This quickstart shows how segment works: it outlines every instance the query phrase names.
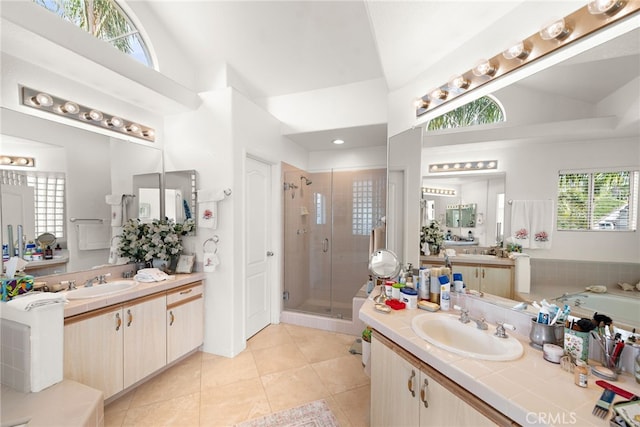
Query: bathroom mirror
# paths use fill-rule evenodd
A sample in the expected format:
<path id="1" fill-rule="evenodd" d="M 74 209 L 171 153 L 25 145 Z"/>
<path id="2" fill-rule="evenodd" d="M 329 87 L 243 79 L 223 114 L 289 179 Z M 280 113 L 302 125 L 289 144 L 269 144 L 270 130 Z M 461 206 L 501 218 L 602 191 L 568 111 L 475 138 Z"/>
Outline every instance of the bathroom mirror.
<path id="1" fill-rule="evenodd" d="M 197 175 L 196 170 L 186 170 L 182 171 L 172 171 L 164 173 L 165 203 L 165 217 L 173 220 L 177 223 L 181 223 L 188 219 L 196 219 Z"/>
<path id="2" fill-rule="evenodd" d="M 435 177 L 428 170 L 428 164 L 476 160 L 498 159 L 498 169 L 503 175 L 504 220 L 493 222 L 479 202 L 461 199 L 462 203 L 477 202 L 476 229 L 480 226 L 480 213 L 486 228 L 483 247 L 496 242 L 498 222 L 502 222 L 505 234 L 509 233 L 510 212 L 509 199 L 556 199 L 558 169 L 585 169 L 616 164 L 622 166 L 638 162 L 628 159 L 620 160 L 620 151 L 640 138 L 638 120 L 640 61 L 638 54 L 640 41 L 638 28 L 626 33 L 546 70 L 536 73 L 493 94 L 506 110 L 507 120 L 504 124 L 480 126 L 458 130 L 422 132 L 422 187 L 428 181 L 438 179 L 438 183 L 453 178 L 453 174 Z M 535 259 L 548 260 L 548 266 L 556 260 L 571 262 L 624 262 L 638 265 L 638 232 L 601 233 L 591 232 L 555 232 L 552 249 L 532 251 L 532 278 L 552 276 L 549 271 L 535 271 Z M 553 291 L 539 297 L 551 299 L 576 288 L 558 286 Z M 419 154 L 404 149 L 397 156 L 411 157 Z M 460 203 L 456 200 L 442 198 L 441 206 Z M 470 181 L 478 177 L 460 174 L 457 179 Z M 617 247 L 621 250 L 603 253 L 602 247 Z M 409 204 L 408 209 L 419 209 L 417 199 Z M 444 209 L 434 215 L 444 221 Z M 440 200 L 429 196 L 437 208 Z M 405 222 L 404 227 L 417 227 L 410 222 Z M 392 156 L 395 145 L 390 143 L 389 148 Z M 415 246 L 416 259 L 420 249 Z M 492 231 L 488 224 L 497 228 Z"/>
<path id="3" fill-rule="evenodd" d="M 476 225 L 476 206 L 475 202 L 470 204 L 452 204 L 446 205 L 445 223 L 446 227 L 453 228 L 461 228 L 459 227 L 474 228 Z"/>
<path id="4" fill-rule="evenodd" d="M 66 267 L 67 272 L 86 270 L 106 263 L 109 255 L 108 245 L 103 249 L 79 250 L 78 224 L 83 223 L 95 225 L 101 224 L 110 229 L 111 210 L 104 197 L 109 194 L 133 194 L 133 174 L 162 173 L 162 151 L 156 147 L 125 141 L 3 108 L 0 111 L 2 119 L 2 135 L 3 153 L 36 157 L 36 165 L 32 172 L 46 172 L 63 174 L 65 181 L 65 204 L 64 233 L 51 232 L 56 236 L 56 243 L 69 250 L 69 261 Z M 70 222 L 71 218 L 91 220 L 86 222 Z M 3 207 L 2 212 L 3 219 L 10 216 Z M 38 230 L 31 234 L 40 234 L 51 230 Z M 26 236 L 32 241 L 38 236 Z"/>
<path id="5" fill-rule="evenodd" d="M 399 274 L 401 268 L 400 263 L 395 253 L 386 249 L 380 249 L 371 254 L 369 264 L 369 271 L 378 278 L 383 279 L 387 279 L 395 277 Z"/>

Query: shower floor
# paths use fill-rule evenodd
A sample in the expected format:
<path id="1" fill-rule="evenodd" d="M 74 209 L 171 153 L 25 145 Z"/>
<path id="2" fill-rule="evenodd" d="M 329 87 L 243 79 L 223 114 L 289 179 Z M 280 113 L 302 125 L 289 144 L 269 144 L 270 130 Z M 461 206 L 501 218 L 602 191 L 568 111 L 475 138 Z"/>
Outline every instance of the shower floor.
<path id="1" fill-rule="evenodd" d="M 301 304 L 295 307 L 288 306 L 284 308 L 289 311 L 308 313 L 347 320 L 352 320 L 352 303 L 334 303 L 332 304 L 328 301 L 308 299 Z"/>

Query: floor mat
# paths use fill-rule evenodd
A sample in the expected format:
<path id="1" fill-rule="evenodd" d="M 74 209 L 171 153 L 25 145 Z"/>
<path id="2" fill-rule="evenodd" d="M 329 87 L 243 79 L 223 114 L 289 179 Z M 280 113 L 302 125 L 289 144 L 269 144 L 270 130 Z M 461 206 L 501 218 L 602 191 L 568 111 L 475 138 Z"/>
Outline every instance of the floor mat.
<path id="1" fill-rule="evenodd" d="M 304 405 L 275 413 L 262 417 L 236 424 L 236 427 L 338 427 L 339 425 L 334 415 L 324 400 L 319 400 Z"/>

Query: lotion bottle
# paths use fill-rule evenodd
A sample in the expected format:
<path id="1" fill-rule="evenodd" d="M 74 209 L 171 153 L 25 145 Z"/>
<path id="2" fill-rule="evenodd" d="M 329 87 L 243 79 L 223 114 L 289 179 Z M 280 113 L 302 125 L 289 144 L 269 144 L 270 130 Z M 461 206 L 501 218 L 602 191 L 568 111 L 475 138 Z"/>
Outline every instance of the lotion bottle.
<path id="1" fill-rule="evenodd" d="M 450 283 L 448 275 L 443 275 L 439 277 L 440 287 L 440 306 L 441 310 L 445 311 L 449 311 L 450 307 Z"/>

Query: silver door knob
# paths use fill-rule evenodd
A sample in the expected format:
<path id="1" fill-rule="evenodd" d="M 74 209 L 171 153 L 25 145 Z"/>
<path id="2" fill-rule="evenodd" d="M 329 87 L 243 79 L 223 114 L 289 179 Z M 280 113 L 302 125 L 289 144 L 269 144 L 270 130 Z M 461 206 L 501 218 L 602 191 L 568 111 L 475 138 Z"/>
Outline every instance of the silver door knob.
<path id="1" fill-rule="evenodd" d="M 270 251 L 267 251 L 266 255 L 269 257 L 274 256 L 274 252 Z"/>

